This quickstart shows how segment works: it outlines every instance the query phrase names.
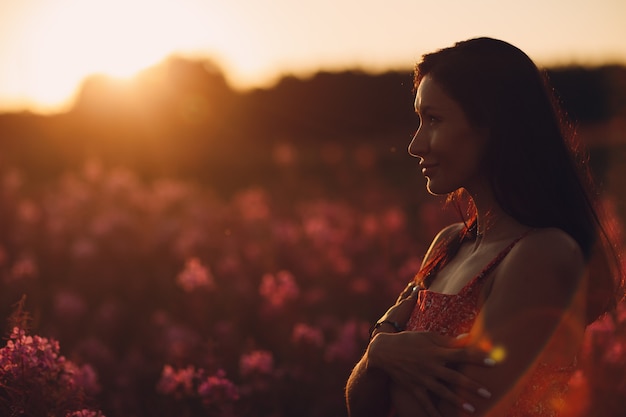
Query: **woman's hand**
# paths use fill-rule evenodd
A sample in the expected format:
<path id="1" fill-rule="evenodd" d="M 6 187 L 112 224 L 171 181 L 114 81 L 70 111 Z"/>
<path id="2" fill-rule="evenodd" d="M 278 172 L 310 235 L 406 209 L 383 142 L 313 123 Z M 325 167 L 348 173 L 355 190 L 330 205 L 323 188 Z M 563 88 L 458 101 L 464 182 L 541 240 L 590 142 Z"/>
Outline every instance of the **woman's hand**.
<path id="1" fill-rule="evenodd" d="M 393 384 L 390 389 L 391 400 L 397 417 L 441 417 L 441 416 L 431 398 L 431 396 L 424 388 L 412 387 L 410 391 L 403 387 Z"/>
<path id="2" fill-rule="evenodd" d="M 396 304 L 389 308 L 385 314 L 378 320 L 378 323 L 384 322 L 392 322 L 397 324 L 404 329 L 416 304 L 418 291 L 419 288 L 414 283 L 409 283 L 409 284 L 397 299 Z M 379 327 L 374 330 L 371 335 L 372 339 L 379 331 L 385 330 Z"/>
<path id="3" fill-rule="evenodd" d="M 471 413 L 473 406 L 456 393 L 459 388 L 487 398 L 491 395 L 484 387 L 450 367 L 459 364 L 473 364 L 492 367 L 493 361 L 488 358 L 487 354 L 477 349 L 468 347 L 465 338 L 446 337 L 433 332 L 414 332 L 407 331 L 394 334 L 379 334 L 372 339 L 365 355 L 368 368 L 379 369 L 386 373 L 394 383 L 414 396 L 418 403 L 427 408 L 426 412 L 430 416 L 439 416 L 426 393 L 430 393 Z"/>

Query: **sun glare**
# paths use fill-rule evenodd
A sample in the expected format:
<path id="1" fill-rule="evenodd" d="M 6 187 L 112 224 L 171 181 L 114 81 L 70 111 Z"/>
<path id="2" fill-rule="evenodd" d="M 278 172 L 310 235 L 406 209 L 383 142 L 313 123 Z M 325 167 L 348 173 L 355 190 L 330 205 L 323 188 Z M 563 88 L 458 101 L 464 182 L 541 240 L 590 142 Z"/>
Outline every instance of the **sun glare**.
<path id="1" fill-rule="evenodd" d="M 129 78 L 143 69 L 157 63 L 173 53 L 202 47 L 191 43 L 200 39 L 210 43 L 209 35 L 199 22 L 199 18 L 193 11 L 175 3 L 155 0 L 138 0 L 130 2 L 125 0 L 93 1 L 61 0 L 57 2 L 51 2 L 31 15 L 22 31 L 17 66 L 21 70 L 13 71 L 20 91 L 14 92 L 37 103 L 27 103 L 41 112 L 68 105 L 82 80 L 92 74 L 102 74 L 118 78 Z"/>

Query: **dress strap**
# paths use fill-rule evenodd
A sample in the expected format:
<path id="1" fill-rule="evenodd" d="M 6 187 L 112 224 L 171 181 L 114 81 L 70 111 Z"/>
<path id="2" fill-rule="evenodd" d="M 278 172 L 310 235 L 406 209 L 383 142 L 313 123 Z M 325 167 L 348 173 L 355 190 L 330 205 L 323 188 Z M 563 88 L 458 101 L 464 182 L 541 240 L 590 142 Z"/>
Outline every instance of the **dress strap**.
<path id="1" fill-rule="evenodd" d="M 520 240 L 526 236 L 530 231 L 529 229 L 520 236 L 515 239 L 506 247 L 480 272 L 476 278 L 480 280 L 489 274 L 492 270 L 496 268 L 506 256 Z"/>

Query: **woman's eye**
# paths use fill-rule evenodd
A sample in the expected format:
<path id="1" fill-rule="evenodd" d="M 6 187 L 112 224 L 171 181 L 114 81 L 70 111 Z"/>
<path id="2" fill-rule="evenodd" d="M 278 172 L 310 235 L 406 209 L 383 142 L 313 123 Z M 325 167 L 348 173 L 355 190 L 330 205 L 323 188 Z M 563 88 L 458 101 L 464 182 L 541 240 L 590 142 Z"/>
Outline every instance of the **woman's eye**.
<path id="1" fill-rule="evenodd" d="M 440 121 L 439 117 L 431 115 L 423 114 L 425 115 L 417 115 L 418 123 L 418 127 L 422 126 L 422 124 L 427 123 L 428 125 L 432 125 L 436 124 Z"/>

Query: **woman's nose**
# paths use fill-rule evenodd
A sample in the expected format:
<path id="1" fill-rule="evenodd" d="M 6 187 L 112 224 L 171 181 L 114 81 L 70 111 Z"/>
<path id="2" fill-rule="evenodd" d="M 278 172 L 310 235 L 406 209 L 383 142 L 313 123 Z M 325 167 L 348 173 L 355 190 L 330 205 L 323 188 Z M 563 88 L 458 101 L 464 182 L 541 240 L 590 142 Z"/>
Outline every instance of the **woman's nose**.
<path id="1" fill-rule="evenodd" d="M 410 143 L 408 148 L 408 152 L 411 156 L 416 157 L 423 157 L 427 153 L 429 148 L 428 145 L 428 141 L 423 137 L 424 135 L 419 133 L 422 131 L 421 126 L 416 132 L 413 137 Z"/>

